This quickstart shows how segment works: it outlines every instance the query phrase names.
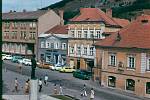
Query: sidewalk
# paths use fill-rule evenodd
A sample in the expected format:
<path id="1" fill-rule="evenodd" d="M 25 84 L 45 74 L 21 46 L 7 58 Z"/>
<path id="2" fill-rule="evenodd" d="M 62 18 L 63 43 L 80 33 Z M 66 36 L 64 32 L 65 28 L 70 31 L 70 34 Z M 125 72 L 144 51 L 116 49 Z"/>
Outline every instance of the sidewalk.
<path id="1" fill-rule="evenodd" d="M 10 100 L 30 100 L 29 97 L 29 95 L 3 95 L 3 99 Z M 39 98 L 39 100 L 59 100 L 61 99 L 57 99 L 46 95 L 41 95 Z"/>

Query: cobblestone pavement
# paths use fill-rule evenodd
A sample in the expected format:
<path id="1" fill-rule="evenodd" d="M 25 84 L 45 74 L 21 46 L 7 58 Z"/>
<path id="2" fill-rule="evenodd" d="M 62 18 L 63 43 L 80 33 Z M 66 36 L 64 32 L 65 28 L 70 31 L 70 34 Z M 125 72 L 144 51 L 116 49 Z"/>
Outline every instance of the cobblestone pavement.
<path id="1" fill-rule="evenodd" d="M 43 92 L 38 95 L 46 94 L 47 95 L 53 94 L 54 84 L 55 83 L 60 84 L 60 82 L 63 86 L 63 91 L 64 93 L 75 97 L 80 99 L 81 100 L 88 100 L 90 88 L 93 87 L 95 91 L 95 99 L 93 100 L 149 100 L 149 99 L 141 97 L 139 97 L 131 93 L 127 93 L 127 92 L 114 89 L 112 89 L 104 87 L 100 87 L 99 84 L 96 83 L 92 81 L 88 80 L 83 80 L 77 79 L 73 77 L 72 78 L 72 74 L 61 73 L 53 71 L 46 69 L 39 69 L 37 68 L 36 72 L 36 76 L 43 79 L 45 74 L 48 74 L 49 78 L 48 86 L 43 86 L 42 91 Z M 26 80 L 30 77 L 30 73 L 31 69 L 29 66 L 23 66 L 23 71 L 22 75 L 18 73 L 17 74 L 16 68 L 17 64 L 16 64 L 6 61 L 3 67 L 5 67 L 9 70 L 6 72 L 3 71 L 4 89 L 3 88 L 4 92 L 2 93 L 9 95 L 22 95 L 23 93 L 23 87 L 25 83 Z M 18 93 L 12 92 L 13 88 L 14 79 L 16 78 L 17 77 L 20 84 L 20 90 Z M 80 95 L 83 84 L 86 84 L 87 88 L 88 97 L 81 97 Z"/>

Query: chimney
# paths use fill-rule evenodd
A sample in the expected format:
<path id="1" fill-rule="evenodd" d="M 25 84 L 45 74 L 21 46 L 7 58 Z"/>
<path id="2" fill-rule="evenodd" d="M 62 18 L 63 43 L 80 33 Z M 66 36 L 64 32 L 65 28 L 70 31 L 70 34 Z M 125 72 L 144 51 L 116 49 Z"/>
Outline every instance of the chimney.
<path id="1" fill-rule="evenodd" d="M 135 20 L 135 17 L 131 17 L 131 22 Z"/>
<path id="2" fill-rule="evenodd" d="M 11 10 L 8 12 L 12 13 L 14 11 Z"/>
<path id="3" fill-rule="evenodd" d="M 110 17 L 112 17 L 112 10 L 113 9 L 109 8 L 107 9 L 106 10 L 106 15 Z"/>
<path id="4" fill-rule="evenodd" d="M 64 25 L 64 21 L 63 17 L 64 11 L 63 10 L 59 10 L 60 21 L 60 25 Z"/>
<path id="5" fill-rule="evenodd" d="M 23 12 L 26 12 L 26 9 L 23 9 Z"/>

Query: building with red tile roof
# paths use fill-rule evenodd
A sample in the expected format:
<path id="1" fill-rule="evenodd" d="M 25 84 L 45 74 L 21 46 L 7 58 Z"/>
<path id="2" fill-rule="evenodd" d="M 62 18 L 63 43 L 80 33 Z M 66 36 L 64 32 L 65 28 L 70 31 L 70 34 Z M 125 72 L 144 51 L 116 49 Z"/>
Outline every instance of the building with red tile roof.
<path id="1" fill-rule="evenodd" d="M 109 16 L 111 16 L 113 15 L 108 16 L 107 14 L 98 8 L 81 8 L 80 11 L 80 15 L 78 15 L 75 17 L 71 19 L 70 20 L 70 21 L 77 22 L 83 22 L 81 21 L 85 22 L 96 21 L 101 22 L 99 21 L 104 22 L 105 22 L 106 25 L 111 25 L 123 27 L 129 24 L 129 21 L 125 19 L 113 18 Z"/>
<path id="2" fill-rule="evenodd" d="M 96 72 L 93 74 L 99 75 L 100 80 L 102 85 L 108 87 L 113 87 L 113 88 L 125 90 L 135 94 L 139 96 L 142 96 L 150 98 L 150 15 L 142 15 L 138 17 L 137 18 L 137 19 L 132 22 L 131 23 L 131 24 L 117 32 L 98 42 L 94 44 L 96 47 L 96 53 L 97 63 L 95 64 L 99 65 L 98 67 L 100 70 L 98 74 Z"/>
<path id="3" fill-rule="evenodd" d="M 129 22 L 128 20 L 115 18 L 115 20 L 112 16 L 112 10 L 110 9 L 106 10 L 106 13 L 101 10 L 98 8 L 81 8 L 80 10 L 80 14 L 71 19 L 68 25 L 68 33 L 69 37 L 68 44 L 69 45 L 68 52 L 68 58 L 69 56 L 68 62 L 71 66 L 75 66 L 78 69 L 82 69 L 89 70 L 91 71 L 94 66 L 96 60 L 95 55 L 95 48 L 93 45 L 96 41 L 100 41 L 106 37 L 106 34 L 110 34 L 118 31 L 123 27 L 124 27 L 129 24 Z"/>
<path id="4" fill-rule="evenodd" d="M 106 39 L 96 43 L 95 45 L 98 46 L 114 47 L 131 48 L 137 48 L 150 49 L 150 15 L 143 15 L 139 17 L 129 25 L 126 27 L 122 29 L 118 32 L 106 38 Z M 118 36 L 118 34 L 120 38 L 119 42 L 118 40 L 116 40 Z"/>
<path id="5" fill-rule="evenodd" d="M 68 34 L 68 26 L 66 25 L 56 25 L 56 26 L 52 28 L 46 32 L 44 33 L 47 34 L 51 34 L 49 33 L 58 34 Z"/>

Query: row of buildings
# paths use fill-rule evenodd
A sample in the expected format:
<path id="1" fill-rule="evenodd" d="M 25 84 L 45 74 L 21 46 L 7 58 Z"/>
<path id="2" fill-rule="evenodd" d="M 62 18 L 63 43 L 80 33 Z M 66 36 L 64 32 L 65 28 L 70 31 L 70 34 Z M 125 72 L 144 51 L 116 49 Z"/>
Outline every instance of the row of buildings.
<path id="1" fill-rule="evenodd" d="M 150 15 L 144 14 L 138 17 L 134 21 L 130 22 L 125 19 L 121 19 L 112 17 L 112 10 L 108 9 L 104 12 L 97 8 L 80 8 L 80 14 L 69 20 L 69 22 L 67 25 L 63 25 L 63 11 L 53 12 L 55 11 L 49 10 L 45 11 L 41 10 L 30 12 L 22 11 L 24 12 L 15 12 L 3 13 L 2 20 L 3 18 L 3 47 L 2 49 L 4 53 L 15 54 L 22 55 L 28 57 L 32 56 L 32 54 L 36 54 L 37 60 L 41 62 L 55 64 L 68 64 L 71 66 L 75 66 L 76 69 L 80 69 L 91 70 L 93 73 L 93 79 L 101 81 L 101 85 L 113 88 L 117 88 L 123 90 L 134 93 L 141 96 L 150 97 Z"/>

